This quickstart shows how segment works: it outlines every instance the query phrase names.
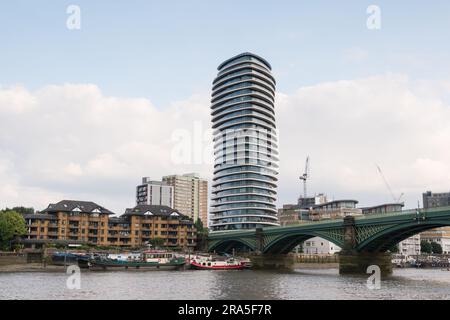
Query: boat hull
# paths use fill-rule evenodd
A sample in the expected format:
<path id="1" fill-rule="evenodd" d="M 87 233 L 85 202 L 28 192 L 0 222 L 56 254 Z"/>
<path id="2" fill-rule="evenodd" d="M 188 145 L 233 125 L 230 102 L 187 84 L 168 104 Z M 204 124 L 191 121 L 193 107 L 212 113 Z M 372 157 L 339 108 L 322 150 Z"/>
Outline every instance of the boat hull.
<path id="1" fill-rule="evenodd" d="M 200 270 L 241 270 L 245 268 L 245 266 L 241 264 L 233 265 L 221 265 L 217 266 L 211 265 L 211 266 L 199 264 L 195 262 L 191 262 L 190 265 L 191 269 Z"/>
<path id="2" fill-rule="evenodd" d="M 83 261 L 79 260 L 79 264 L 86 264 L 90 270 L 130 270 L 128 271 L 135 270 L 175 270 L 183 268 L 186 262 L 162 263 L 135 262 L 123 262 L 119 261 L 115 262 L 109 261 L 89 261 L 86 263 Z"/>

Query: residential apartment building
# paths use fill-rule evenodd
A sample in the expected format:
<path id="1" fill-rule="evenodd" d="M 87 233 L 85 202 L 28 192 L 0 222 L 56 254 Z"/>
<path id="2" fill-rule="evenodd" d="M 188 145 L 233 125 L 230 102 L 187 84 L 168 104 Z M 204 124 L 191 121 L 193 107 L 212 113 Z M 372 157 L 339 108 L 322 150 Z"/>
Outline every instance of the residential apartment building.
<path id="1" fill-rule="evenodd" d="M 169 185 L 163 181 L 156 181 L 152 180 L 148 177 L 144 177 L 142 180 L 142 184 L 136 187 L 136 205 L 156 205 L 167 206 L 173 208 L 174 206 L 174 190 L 173 186 Z"/>
<path id="2" fill-rule="evenodd" d="M 446 206 L 450 206 L 450 192 L 434 193 L 430 191 L 428 191 L 422 194 L 423 198 L 423 207 L 426 208 L 442 207 Z"/>
<path id="3" fill-rule="evenodd" d="M 334 254 L 340 251 L 341 249 L 340 247 L 336 245 L 329 241 L 323 239 L 319 237 L 314 237 L 304 242 L 302 248 L 303 253 L 308 254 L 321 255 L 325 255 Z"/>
<path id="4" fill-rule="evenodd" d="M 450 254 L 450 227 L 445 227 L 443 228 L 435 229 L 427 231 L 424 232 L 420 234 L 422 240 L 424 240 L 431 243 L 432 242 L 438 243 L 442 247 L 443 253 L 448 254 Z"/>
<path id="5" fill-rule="evenodd" d="M 400 242 L 398 245 L 399 252 L 403 255 L 408 256 L 420 255 L 421 253 L 421 234 L 417 234 Z"/>
<path id="6" fill-rule="evenodd" d="M 444 253 L 450 253 L 450 227 L 444 227 L 440 228 L 431 230 L 421 233 L 421 239 L 425 240 L 429 242 L 435 242 L 441 245 Z M 423 207 L 426 209 L 440 207 L 450 206 L 450 192 L 435 193 L 428 191 L 423 194 Z"/>
<path id="7" fill-rule="evenodd" d="M 278 143 L 275 119 L 275 101 L 276 81 L 272 74 L 272 68 L 269 62 L 257 55 L 248 52 L 244 52 L 226 60 L 218 66 L 217 75 L 212 84 L 211 107 L 214 150 L 214 175 L 212 185 L 210 228 L 212 232 L 226 230 L 254 229 L 259 227 L 278 226 L 276 206 L 279 162 Z"/>
<path id="8" fill-rule="evenodd" d="M 65 244 L 88 244 L 104 246 L 138 247 L 143 246 L 158 238 L 163 246 L 184 248 L 196 246 L 196 230 L 193 222 L 190 218 L 171 208 L 166 206 L 141 205 L 128 209 L 121 217 L 111 217 L 112 212 L 92 202 L 64 200 L 56 204 L 51 204 L 44 210 L 37 214 L 25 214 L 24 218 L 28 229 L 28 235 L 21 241 L 26 245 L 34 246 L 46 243 Z"/>
<path id="9" fill-rule="evenodd" d="M 202 222 L 204 227 L 208 227 L 208 184 L 207 180 L 200 178 L 198 174 L 192 173 L 188 174 L 164 176 L 162 180 L 167 185 L 173 187 L 173 208 L 177 210 L 181 213 L 193 219 L 195 223 L 199 218 Z"/>

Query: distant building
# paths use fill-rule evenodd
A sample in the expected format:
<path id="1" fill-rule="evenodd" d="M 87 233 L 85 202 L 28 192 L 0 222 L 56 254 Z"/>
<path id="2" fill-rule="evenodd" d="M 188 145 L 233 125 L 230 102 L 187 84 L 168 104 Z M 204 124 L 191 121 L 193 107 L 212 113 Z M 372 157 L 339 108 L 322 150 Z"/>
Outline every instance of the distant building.
<path id="1" fill-rule="evenodd" d="M 283 205 L 283 208 L 279 209 L 277 214 L 279 222 L 281 226 L 299 223 L 310 220 L 310 209 L 317 205 L 323 204 L 327 202 L 326 196 L 322 194 L 319 194 L 313 197 L 300 197 L 297 204 L 289 204 Z"/>
<path id="2" fill-rule="evenodd" d="M 204 227 L 208 226 L 207 215 L 208 217 L 208 183 L 206 179 L 200 178 L 198 174 L 192 173 L 191 174 L 177 175 L 172 175 L 163 177 L 163 182 L 173 188 L 173 208 L 196 221 L 199 219 L 202 221 Z"/>
<path id="3" fill-rule="evenodd" d="M 319 237 L 314 237 L 304 242 L 302 247 L 303 249 L 303 253 L 305 254 L 324 255 L 334 254 L 340 251 L 341 249 L 340 247 L 336 245 L 329 241 L 323 239 Z"/>
<path id="4" fill-rule="evenodd" d="M 316 205 L 323 204 L 327 202 L 327 198 L 326 195 L 322 194 L 318 194 L 313 197 L 302 197 L 304 196 L 299 197 L 298 202 L 298 206 L 302 208 L 306 208 L 307 209 Z"/>
<path id="5" fill-rule="evenodd" d="M 312 221 L 326 220 L 340 218 L 350 215 L 354 216 L 363 214 L 362 213 L 361 209 L 356 208 L 357 200 L 339 200 L 327 202 L 326 198 L 323 194 L 319 194 L 318 196 L 307 198 L 300 197 L 298 205 L 285 205 L 280 209 L 278 211 L 278 217 L 280 225 L 284 226 Z M 318 237 L 314 237 L 304 242 L 302 246 L 303 253 L 308 254 L 333 254 L 340 251 L 340 247 L 327 240 Z"/>
<path id="6" fill-rule="evenodd" d="M 147 177 L 143 177 L 142 180 L 142 184 L 137 186 L 136 191 L 136 205 L 160 205 L 167 206 L 173 208 L 174 206 L 174 188 L 165 182 L 163 181 L 154 181 Z"/>
<path id="7" fill-rule="evenodd" d="M 422 240 L 424 240 L 431 243 L 432 242 L 438 243 L 442 247 L 443 253 L 448 254 L 450 254 L 450 227 L 446 227 L 442 228 L 436 229 L 426 231 L 420 234 Z"/>
<path id="8" fill-rule="evenodd" d="M 421 235 L 417 234 L 400 242 L 398 245 L 399 253 L 403 255 L 408 256 L 420 255 L 421 253 Z"/>
<path id="9" fill-rule="evenodd" d="M 127 210 L 121 217 L 111 217 L 112 212 L 93 202 L 64 200 L 55 204 L 51 204 L 44 210 L 36 214 L 23 214 L 28 231 L 28 233 L 21 242 L 27 246 L 35 247 L 50 243 L 66 245 L 71 244 L 89 244 L 103 246 L 140 247 L 158 238 L 164 246 L 186 248 L 196 246 L 196 231 L 193 221 L 188 217 L 169 207 L 165 206 L 139 205 Z"/>
<path id="10" fill-rule="evenodd" d="M 369 207 L 365 207 L 361 208 L 362 212 L 362 214 L 366 215 L 367 214 L 379 214 L 393 212 L 401 212 L 404 206 L 404 203 L 386 203 L 388 204 L 383 204 Z"/>
<path id="11" fill-rule="evenodd" d="M 421 233 L 421 239 L 430 242 L 435 242 L 441 245 L 444 253 L 450 253 L 450 226 L 441 228 L 430 230 Z M 428 209 L 438 207 L 450 206 L 450 192 L 436 193 L 430 192 L 432 191 L 428 191 L 423 194 L 423 208 Z"/>
<path id="12" fill-rule="evenodd" d="M 286 204 L 288 205 L 283 205 L 283 207 L 284 208 L 278 209 L 278 219 L 281 226 L 283 226 L 295 224 L 310 220 L 309 217 L 309 210 L 307 209 L 302 208 L 298 205 L 294 205 Z"/>
<path id="13" fill-rule="evenodd" d="M 423 194 L 423 207 L 426 208 L 442 207 L 446 206 L 450 206 L 450 192 L 436 193 L 430 192 L 432 191 L 428 191 L 424 193 Z"/>
<path id="14" fill-rule="evenodd" d="M 355 207 L 358 201 L 354 200 L 336 200 L 328 202 L 322 204 L 316 205 L 310 209 L 310 220 L 317 221 L 327 219 L 331 219 L 342 218 L 346 216 L 355 216 L 362 215 L 362 210 Z"/>

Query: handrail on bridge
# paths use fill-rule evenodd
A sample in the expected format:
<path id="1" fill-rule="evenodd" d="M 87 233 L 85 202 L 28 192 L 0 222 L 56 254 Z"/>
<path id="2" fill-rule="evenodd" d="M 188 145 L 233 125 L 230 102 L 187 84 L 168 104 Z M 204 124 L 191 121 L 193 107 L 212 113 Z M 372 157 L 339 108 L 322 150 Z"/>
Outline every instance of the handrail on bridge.
<path id="1" fill-rule="evenodd" d="M 377 218 L 382 217 L 389 217 L 405 215 L 413 214 L 417 214 L 417 212 L 420 214 L 427 213 L 445 211 L 450 211 L 450 205 L 445 207 L 440 207 L 424 209 L 425 208 L 411 209 L 394 212 L 367 214 L 355 216 L 355 220 L 361 220 Z M 335 222 L 339 220 L 343 220 L 343 216 L 338 218 L 332 218 L 320 220 L 318 221 L 302 220 L 297 223 L 283 226 L 274 226 L 263 228 L 265 230 L 270 230 L 277 229 L 281 227 L 296 227 L 304 225 L 309 225 L 326 224 L 331 222 Z M 214 232 L 209 234 L 215 236 L 225 235 L 231 233 L 242 233 L 244 234 L 255 230 L 253 229 L 246 230 L 227 230 Z"/>

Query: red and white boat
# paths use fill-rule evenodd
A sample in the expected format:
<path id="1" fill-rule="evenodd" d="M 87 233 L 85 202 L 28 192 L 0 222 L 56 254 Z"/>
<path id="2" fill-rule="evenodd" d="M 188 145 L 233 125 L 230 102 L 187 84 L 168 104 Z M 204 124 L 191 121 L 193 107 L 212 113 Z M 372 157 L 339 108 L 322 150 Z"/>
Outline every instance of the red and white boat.
<path id="1" fill-rule="evenodd" d="M 195 269 L 206 270 L 240 270 L 246 268 L 246 265 L 241 261 L 237 259 L 225 257 L 201 256 L 191 256 L 190 263 L 191 268 Z"/>

